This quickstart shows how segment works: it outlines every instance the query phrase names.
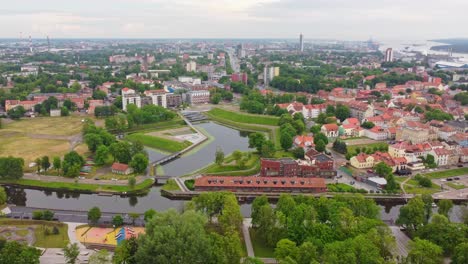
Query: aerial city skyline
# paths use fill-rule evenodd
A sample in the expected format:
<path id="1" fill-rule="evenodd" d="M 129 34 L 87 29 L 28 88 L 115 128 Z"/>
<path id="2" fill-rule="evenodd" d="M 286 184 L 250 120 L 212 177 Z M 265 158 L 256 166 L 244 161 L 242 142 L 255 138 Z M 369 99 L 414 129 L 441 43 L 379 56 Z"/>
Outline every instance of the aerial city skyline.
<path id="1" fill-rule="evenodd" d="M 0 5 L 0 207 L 0 264 L 152 264 L 384 264 L 468 264 L 468 26 L 468 1 L 338 0 L 125 0 L 38 1 L 24 0 Z"/>

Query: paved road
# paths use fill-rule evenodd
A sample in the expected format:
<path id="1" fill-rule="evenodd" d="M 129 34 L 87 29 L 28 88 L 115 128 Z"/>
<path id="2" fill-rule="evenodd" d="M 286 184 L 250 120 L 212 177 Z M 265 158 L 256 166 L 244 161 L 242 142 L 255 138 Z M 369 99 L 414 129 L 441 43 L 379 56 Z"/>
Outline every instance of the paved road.
<path id="1" fill-rule="evenodd" d="M 252 219 L 250 218 L 244 218 L 243 223 L 242 229 L 245 243 L 246 245 L 247 253 L 249 257 L 253 257 L 255 256 L 251 240 L 250 236 L 249 229 L 251 226 Z"/>
<path id="2" fill-rule="evenodd" d="M 402 232 L 398 226 L 389 226 L 396 240 L 397 252 L 400 256 L 402 256 L 406 257 L 408 254 L 408 244 L 410 240 L 408 236 L 406 236 L 406 234 Z"/>
<path id="3" fill-rule="evenodd" d="M 54 218 L 61 222 L 86 223 L 88 223 L 87 215 L 87 211 L 75 211 L 48 209 L 54 213 Z M 32 219 L 32 212 L 36 210 L 43 210 L 45 209 L 16 206 L 9 206 L 11 212 L 8 216 L 12 218 L 19 219 Z M 102 212 L 102 216 L 98 223 L 101 224 L 110 224 L 112 219 L 116 215 L 122 215 L 126 224 L 132 224 L 132 219 L 125 213 L 116 213 Z M 144 222 L 143 215 L 139 215 L 141 216 L 135 220 L 135 224 L 139 226 L 143 226 Z"/>

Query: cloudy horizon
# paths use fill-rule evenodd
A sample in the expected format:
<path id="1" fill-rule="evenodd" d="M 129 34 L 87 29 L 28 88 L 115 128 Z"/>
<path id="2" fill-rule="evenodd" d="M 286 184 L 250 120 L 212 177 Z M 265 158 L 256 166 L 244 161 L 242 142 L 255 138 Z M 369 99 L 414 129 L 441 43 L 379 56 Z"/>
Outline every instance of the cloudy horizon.
<path id="1" fill-rule="evenodd" d="M 442 5 L 436 0 L 417 0 L 413 1 L 393 0 L 205 0 L 84 0 L 71 2 L 54 0 L 35 1 L 31 0 L 21 0 L 0 6 L 0 22 L 3 26 L 0 30 L 0 38 L 18 38 L 21 34 L 25 37 L 30 35 L 34 38 L 44 38 L 48 35 L 52 38 L 144 38 L 148 39 L 195 38 L 257 38 L 279 38 L 294 39 L 302 32 L 306 39 L 325 39 L 364 40 L 370 38 L 385 40 L 422 40 L 442 38 L 468 38 L 468 28 L 461 26 L 468 24 L 468 18 L 463 11 L 468 9 L 468 1 L 460 0 L 446 0 Z"/>

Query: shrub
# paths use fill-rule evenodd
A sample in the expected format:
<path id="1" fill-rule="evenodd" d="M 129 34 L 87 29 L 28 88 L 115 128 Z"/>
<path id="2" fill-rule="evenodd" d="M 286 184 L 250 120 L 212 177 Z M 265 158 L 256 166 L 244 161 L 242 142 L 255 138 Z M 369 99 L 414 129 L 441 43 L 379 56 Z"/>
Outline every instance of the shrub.
<path id="1" fill-rule="evenodd" d="M 55 235 L 59 234 L 59 230 L 55 225 L 52 230 L 52 233 Z"/>
<path id="2" fill-rule="evenodd" d="M 43 212 L 39 210 L 35 211 L 33 211 L 32 215 L 32 219 L 37 220 L 41 220 L 43 216 Z"/>

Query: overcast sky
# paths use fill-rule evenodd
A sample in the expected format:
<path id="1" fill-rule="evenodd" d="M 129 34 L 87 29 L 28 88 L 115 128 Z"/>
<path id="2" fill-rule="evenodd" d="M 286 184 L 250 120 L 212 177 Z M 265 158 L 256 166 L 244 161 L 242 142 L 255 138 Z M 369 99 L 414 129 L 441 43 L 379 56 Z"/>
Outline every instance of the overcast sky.
<path id="1" fill-rule="evenodd" d="M 21 32 L 25 37 L 30 35 L 34 38 L 43 38 L 48 35 L 52 38 L 81 38 L 85 37 L 100 38 L 296 38 L 301 31 L 307 39 L 337 39 L 364 40 L 370 37 L 382 40 L 417 40 L 452 37 L 468 37 L 468 0 L 74 0 L 0 0 L 0 37 L 17 38 Z"/>

